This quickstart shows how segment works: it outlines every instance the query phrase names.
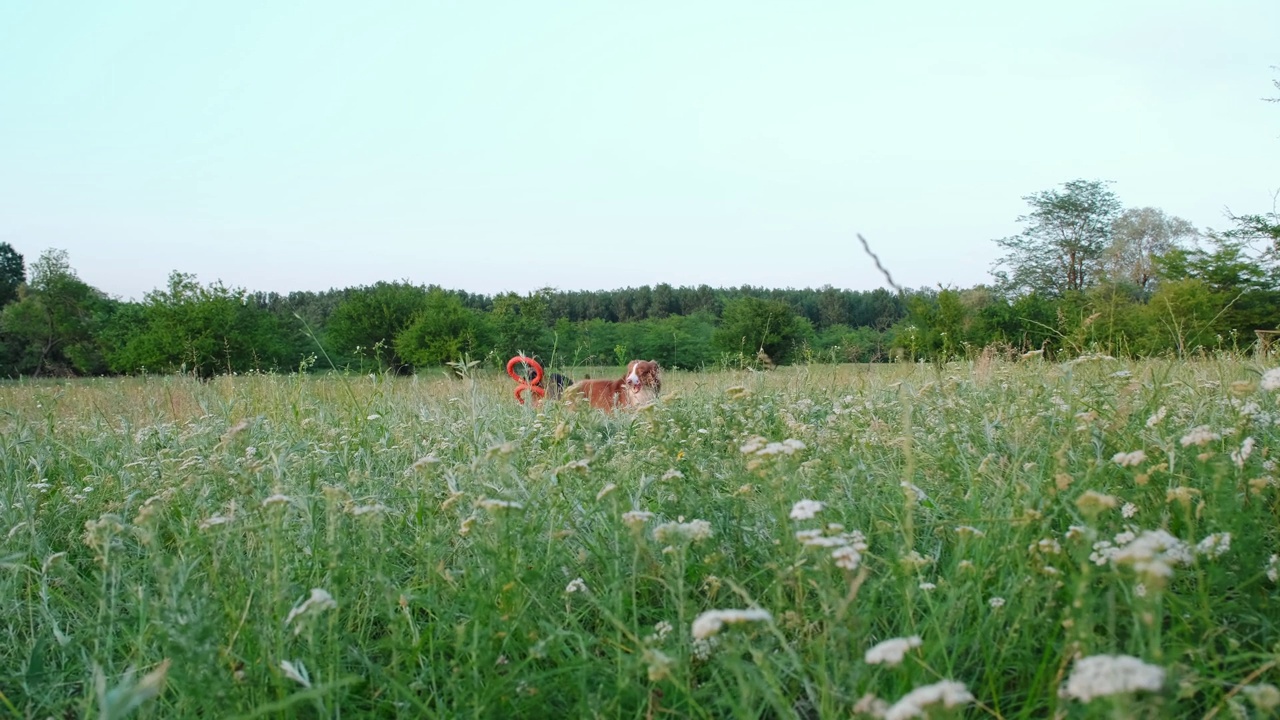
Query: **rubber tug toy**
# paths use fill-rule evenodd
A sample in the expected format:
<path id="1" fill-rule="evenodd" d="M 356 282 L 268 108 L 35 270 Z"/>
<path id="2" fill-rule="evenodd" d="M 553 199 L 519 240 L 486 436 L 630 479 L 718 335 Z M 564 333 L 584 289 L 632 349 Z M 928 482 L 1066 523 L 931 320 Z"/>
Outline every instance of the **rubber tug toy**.
<path id="1" fill-rule="evenodd" d="M 546 395 L 546 389 L 540 386 L 544 375 L 544 370 L 538 361 L 532 358 L 521 355 L 517 355 L 508 361 L 506 368 L 508 375 L 518 383 L 513 395 L 520 404 L 526 404 L 524 395 L 527 391 L 534 395 L 534 403 L 539 404 Z M 521 364 L 532 369 L 533 374 L 531 378 L 522 376 L 516 372 L 516 367 Z"/>

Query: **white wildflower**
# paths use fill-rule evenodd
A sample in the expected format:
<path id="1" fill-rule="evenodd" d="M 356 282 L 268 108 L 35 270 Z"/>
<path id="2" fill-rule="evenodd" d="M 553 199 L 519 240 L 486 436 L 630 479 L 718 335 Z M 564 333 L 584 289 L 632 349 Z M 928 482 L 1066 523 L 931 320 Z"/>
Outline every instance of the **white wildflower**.
<path id="1" fill-rule="evenodd" d="M 902 481 L 900 485 L 904 490 L 908 490 L 914 494 L 916 501 L 921 502 L 927 501 L 929 499 L 926 493 L 922 489 L 915 485 L 906 481 Z"/>
<path id="2" fill-rule="evenodd" d="M 928 565 L 931 561 L 922 556 L 918 551 L 913 550 L 908 553 L 900 557 L 900 561 L 904 566 L 918 568 Z"/>
<path id="3" fill-rule="evenodd" d="M 926 706 L 941 704 L 947 709 L 964 706 L 975 700 L 963 683 L 948 680 L 944 680 L 933 684 L 916 688 L 885 710 L 884 720 L 904 720 L 927 717 Z"/>
<path id="4" fill-rule="evenodd" d="M 998 609 L 1003 607 L 1006 603 L 1006 600 L 1002 597 L 996 596 L 992 596 L 988 601 L 989 606 L 994 609 Z"/>
<path id="5" fill-rule="evenodd" d="M 1134 587 L 1134 592 L 1135 596 L 1142 598 L 1147 597 L 1147 586 L 1143 583 L 1137 583 Z"/>
<path id="6" fill-rule="evenodd" d="M 622 520 L 625 525 L 634 530 L 641 528 L 656 515 L 652 512 L 641 510 L 632 510 L 622 514 Z"/>
<path id="7" fill-rule="evenodd" d="M 1280 582 L 1280 555 L 1272 554 L 1269 559 L 1265 572 L 1267 578 L 1274 583 Z"/>
<path id="8" fill-rule="evenodd" d="M 745 609 L 711 610 L 701 613 L 692 624 L 692 633 L 694 638 L 698 640 L 706 639 L 716 635 L 721 631 L 724 625 L 739 624 L 749 622 L 768 622 L 772 620 L 772 616 L 768 611 L 757 608 Z"/>
<path id="9" fill-rule="evenodd" d="M 1268 391 L 1275 391 L 1280 390 L 1280 368 L 1274 368 L 1265 372 L 1262 376 L 1260 385 L 1261 389 Z"/>
<path id="10" fill-rule="evenodd" d="M 277 493 L 270 496 L 263 500 L 262 505 L 264 507 L 268 507 L 276 505 L 286 505 L 291 502 L 291 498 L 286 495 Z"/>
<path id="11" fill-rule="evenodd" d="M 831 555 L 837 566 L 843 569 L 852 571 L 857 569 L 861 563 L 862 555 L 860 551 L 850 544 L 839 548 L 832 551 Z"/>
<path id="12" fill-rule="evenodd" d="M 1207 556 L 1211 558 L 1217 558 L 1229 551 L 1232 537 L 1231 533 L 1227 532 L 1225 533 L 1215 533 L 1208 536 L 1198 543 L 1196 547 L 1196 552 L 1198 555 Z"/>
<path id="13" fill-rule="evenodd" d="M 372 421 L 380 419 L 381 415 L 377 413 L 372 413 L 367 416 L 367 421 Z"/>
<path id="14" fill-rule="evenodd" d="M 790 518 L 794 520 L 806 520 L 814 518 L 818 512 L 824 509 L 825 505 L 819 501 L 805 499 L 799 501 L 794 504 L 790 512 Z"/>
<path id="15" fill-rule="evenodd" d="M 677 479 L 682 479 L 686 476 L 679 470 L 673 468 L 668 470 L 661 476 L 660 481 L 664 482 Z"/>
<path id="16" fill-rule="evenodd" d="M 1201 447 L 1220 439 L 1221 435 L 1212 431 L 1211 427 L 1202 425 L 1194 428 L 1181 438 L 1180 443 L 1182 447 L 1188 447 L 1193 445 Z"/>
<path id="17" fill-rule="evenodd" d="M 657 622 L 654 627 L 655 633 L 654 638 L 659 642 L 664 640 L 674 629 L 673 625 L 666 620 Z"/>
<path id="18" fill-rule="evenodd" d="M 675 661 L 669 656 L 655 648 L 646 648 L 643 653 L 642 660 L 647 666 L 647 677 L 652 682 L 657 682 L 670 677 L 671 673 L 671 668 Z"/>
<path id="19" fill-rule="evenodd" d="M 514 453 L 517 448 L 517 444 L 513 441 L 509 441 L 488 448 L 484 456 L 486 460 L 496 457 L 505 457 Z"/>
<path id="20" fill-rule="evenodd" d="M 1121 511 L 1122 517 L 1127 519 L 1135 516 L 1138 512 L 1138 508 L 1133 502 L 1127 502 L 1122 506 Z"/>
<path id="21" fill-rule="evenodd" d="M 410 471 L 418 471 L 428 466 L 441 463 L 441 460 L 434 453 L 430 453 L 415 461 L 410 467 Z"/>
<path id="22" fill-rule="evenodd" d="M 659 525 L 654 530 L 654 538 L 663 543 L 673 543 L 678 541 L 697 542 L 711 537 L 713 533 L 709 521 L 696 519 L 689 522 L 670 522 Z"/>
<path id="23" fill-rule="evenodd" d="M 937 585 L 931 582 L 921 582 L 918 587 L 921 591 L 930 592 L 936 589 Z"/>
<path id="24" fill-rule="evenodd" d="M 1135 467 L 1146 461 L 1146 453 L 1142 450 L 1137 450 L 1126 453 L 1122 452 L 1114 454 L 1112 461 L 1122 467 Z"/>
<path id="25" fill-rule="evenodd" d="M 794 439 L 788 439 L 781 442 L 768 442 L 765 438 L 757 436 L 751 438 L 738 449 L 744 454 L 760 456 L 791 455 L 807 447 L 804 442 Z"/>
<path id="26" fill-rule="evenodd" d="M 200 522 L 199 529 L 204 530 L 212 527 L 229 523 L 233 521 L 233 516 L 214 515 Z"/>
<path id="27" fill-rule="evenodd" d="M 567 594 L 571 594 L 580 592 L 585 594 L 588 590 L 584 581 L 580 576 L 571 581 L 566 587 L 564 592 Z"/>
<path id="28" fill-rule="evenodd" d="M 1249 401 L 1238 406 L 1239 414 L 1244 417 L 1248 417 L 1256 419 L 1267 416 L 1261 411 L 1261 407 L 1257 402 Z M 1233 405 L 1237 402 L 1233 400 Z"/>
<path id="29" fill-rule="evenodd" d="M 1044 538 L 1028 546 L 1028 553 L 1037 553 L 1048 555 L 1056 555 L 1062 552 L 1061 544 L 1054 538 Z"/>
<path id="30" fill-rule="evenodd" d="M 389 508 L 379 502 L 371 505 L 360 505 L 351 508 L 350 512 L 353 516 L 374 515 L 382 514 L 388 512 Z"/>
<path id="31" fill-rule="evenodd" d="M 796 531 L 795 537 L 807 547 L 831 549 L 831 555 L 837 567 L 852 571 L 859 567 L 864 553 L 869 548 L 865 536 L 859 531 L 843 532 L 843 525 L 833 523 L 828 525 L 828 530 L 837 532 L 837 535 L 824 535 L 822 530 L 816 529 Z"/>
<path id="32" fill-rule="evenodd" d="M 1232 460 L 1237 467 L 1243 469 L 1245 463 L 1252 453 L 1256 443 L 1255 438 L 1251 436 L 1246 437 L 1238 451 L 1232 451 L 1231 456 Z"/>
<path id="33" fill-rule="evenodd" d="M 854 715 L 864 715 L 876 718 L 883 718 L 889 707 L 888 703 L 871 693 L 865 693 L 857 702 L 853 708 Z"/>
<path id="34" fill-rule="evenodd" d="M 1099 565 L 1109 560 L 1113 565 L 1129 565 L 1137 572 L 1151 579 L 1162 579 L 1171 577 L 1175 565 L 1190 565 L 1192 558 L 1191 550 L 1186 544 L 1166 531 L 1162 530 L 1144 531 L 1131 541 L 1108 551 L 1104 560 L 1100 562 L 1095 560 Z"/>
<path id="35" fill-rule="evenodd" d="M 833 548 L 843 547 L 848 544 L 848 540 L 840 536 L 827 536 L 823 535 L 821 530 L 809 530 L 805 531 L 799 531 L 795 534 L 797 539 L 801 541 L 806 547 Z"/>
<path id="36" fill-rule="evenodd" d="M 890 666 L 896 666 L 900 664 L 909 650 L 922 645 L 922 640 L 918 635 L 902 638 L 895 638 L 883 641 L 868 649 L 864 655 L 864 661 L 868 664 L 886 664 Z"/>
<path id="37" fill-rule="evenodd" d="M 1137 658 L 1126 655 L 1096 655 L 1076 660 L 1065 687 L 1060 692 L 1061 696 L 1087 702 L 1099 697 L 1144 690 L 1155 692 L 1162 688 L 1165 676 L 1164 668 L 1145 663 Z"/>
<path id="38" fill-rule="evenodd" d="M 719 644 L 719 638 L 715 636 L 711 636 L 703 639 L 695 639 L 692 643 L 692 652 L 695 659 L 701 662 L 708 660 Z"/>
<path id="39" fill-rule="evenodd" d="M 1112 542 L 1106 540 L 1102 540 L 1094 543 L 1092 547 L 1093 550 L 1088 559 L 1098 566 L 1102 566 L 1108 564 L 1112 559 L 1117 549 Z"/>
<path id="40" fill-rule="evenodd" d="M 1265 683 L 1247 685 L 1243 688 L 1242 692 L 1261 713 L 1268 716 L 1280 706 L 1280 689 L 1273 685 Z"/>
<path id="41" fill-rule="evenodd" d="M 319 614 L 325 610 L 337 608 L 337 603 L 328 592 L 320 588 L 312 588 L 309 596 L 305 601 L 291 609 L 286 618 L 284 623 L 287 627 L 295 618 L 301 618 Z M 294 628 L 295 635 L 301 631 L 301 623 Z"/>

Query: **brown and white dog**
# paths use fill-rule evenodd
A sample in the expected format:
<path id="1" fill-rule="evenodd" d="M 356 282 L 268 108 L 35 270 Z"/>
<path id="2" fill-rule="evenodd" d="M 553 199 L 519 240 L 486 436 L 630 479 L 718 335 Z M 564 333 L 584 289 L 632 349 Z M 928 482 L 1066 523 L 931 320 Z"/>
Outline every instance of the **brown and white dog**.
<path id="1" fill-rule="evenodd" d="M 618 407 L 646 405 L 655 401 L 661 389 L 661 382 L 658 364 L 654 361 L 634 360 L 629 363 L 623 378 L 617 380 L 597 379 L 585 379 L 571 385 L 564 390 L 563 399 L 570 404 L 580 398 L 586 398 L 592 407 L 608 410 Z"/>

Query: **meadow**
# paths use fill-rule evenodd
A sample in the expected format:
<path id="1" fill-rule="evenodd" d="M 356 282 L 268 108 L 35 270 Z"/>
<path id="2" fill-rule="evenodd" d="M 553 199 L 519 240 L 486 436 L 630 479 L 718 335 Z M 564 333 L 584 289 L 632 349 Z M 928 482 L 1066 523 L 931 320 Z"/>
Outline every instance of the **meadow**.
<path id="1" fill-rule="evenodd" d="M 1275 463 L 1280 440 L 1280 370 L 1250 357 L 1223 356 L 1199 360 L 1006 362 L 990 357 L 949 365 L 797 366 L 766 372 L 666 373 L 659 403 L 622 414 L 514 403 L 506 375 L 477 371 L 462 377 L 260 375 L 216 378 L 157 377 L 4 384 L 0 397 L 0 717 L 903 718 L 1268 717 L 1280 708 L 1280 494 Z"/>

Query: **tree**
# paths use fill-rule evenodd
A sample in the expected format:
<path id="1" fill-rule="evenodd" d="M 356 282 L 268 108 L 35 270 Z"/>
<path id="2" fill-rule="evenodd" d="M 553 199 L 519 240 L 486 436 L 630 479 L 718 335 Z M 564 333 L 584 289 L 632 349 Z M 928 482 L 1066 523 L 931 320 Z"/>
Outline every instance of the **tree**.
<path id="1" fill-rule="evenodd" d="M 1057 296 L 1087 287 L 1101 273 L 1104 252 L 1111 244 L 1112 225 L 1121 211 L 1121 202 L 1103 181 L 1074 180 L 1064 184 L 1061 189 L 1043 191 L 1023 198 L 1032 208 L 1031 213 L 1019 217 L 1018 222 L 1028 225 L 1019 235 L 995 240 L 997 244 L 1009 251 L 994 267 L 1004 269 L 993 273 L 1003 289 L 1016 294 L 1039 292 Z"/>
<path id="2" fill-rule="evenodd" d="M 395 370 L 407 364 L 394 350 L 395 339 L 415 320 L 425 307 L 427 289 L 407 283 L 394 283 L 380 282 L 372 286 L 356 289 L 333 310 L 326 327 L 326 338 L 338 352 L 349 357 L 377 348 L 383 362 Z"/>
<path id="3" fill-rule="evenodd" d="M 1145 292 L 1156 276 L 1155 258 L 1184 245 L 1187 240 L 1191 240 L 1198 236 L 1198 232 L 1192 223 L 1179 217 L 1166 215 L 1162 210 L 1150 207 L 1125 209 L 1112 224 L 1112 241 L 1103 258 L 1106 275 L 1113 280 L 1130 282 Z"/>
<path id="4" fill-rule="evenodd" d="M 828 285 L 820 289 L 817 300 L 818 327 L 822 329 L 838 325 L 847 325 L 849 321 L 849 311 L 845 293 Z"/>
<path id="5" fill-rule="evenodd" d="M 148 292 L 140 310 L 118 313 L 119 322 L 133 328 L 132 332 L 126 327 L 114 333 L 116 346 L 110 354 L 111 368 L 118 372 L 186 370 L 206 378 L 220 372 L 241 372 L 274 368 L 290 360 L 280 322 L 271 313 L 248 301 L 248 294 L 243 289 L 227 287 L 219 281 L 204 287 L 194 275 L 174 271 L 170 276 L 167 288 Z"/>
<path id="6" fill-rule="evenodd" d="M 19 287 L 25 282 L 26 278 L 25 266 L 23 256 L 15 251 L 9 243 L 0 243 L 0 308 L 17 299 Z"/>
<path id="7" fill-rule="evenodd" d="M 495 341 L 499 355 L 510 356 L 518 352 L 533 353 L 540 352 L 548 314 L 550 289 L 544 289 L 521 296 L 511 291 L 493 298 L 491 317 L 496 335 Z"/>
<path id="8" fill-rule="evenodd" d="M 33 264 L 30 283 L 20 293 L 19 300 L 6 306 L 0 316 L 0 331 L 7 352 L 5 373 L 10 375 L 87 374 L 102 372 L 105 368 L 95 333 L 111 303 L 103 293 L 81 281 L 70 266 L 68 254 L 61 249 L 49 249 Z"/>
<path id="9" fill-rule="evenodd" d="M 1194 278 L 1182 278 L 1161 283 L 1145 307 L 1145 320 L 1142 324 L 1148 336 L 1143 343 L 1147 348 L 1172 347 L 1180 357 L 1211 345 L 1216 333 L 1215 320 L 1222 316 L 1222 298 L 1204 281 Z"/>
<path id="10" fill-rule="evenodd" d="M 396 337 L 395 348 L 397 354 L 418 369 L 461 360 L 464 352 L 474 352 L 484 343 L 483 319 L 478 312 L 465 307 L 461 299 L 439 288 L 434 288 L 427 293 L 423 309 L 411 324 Z"/>
<path id="11" fill-rule="evenodd" d="M 721 324 L 713 336 L 713 344 L 719 351 L 730 353 L 742 353 L 750 357 L 760 349 L 776 363 L 783 364 L 791 361 L 804 343 L 813 339 L 814 333 L 811 324 L 800 316 L 786 303 L 778 300 L 765 300 L 753 297 L 741 297 L 726 303 L 721 320 Z"/>

